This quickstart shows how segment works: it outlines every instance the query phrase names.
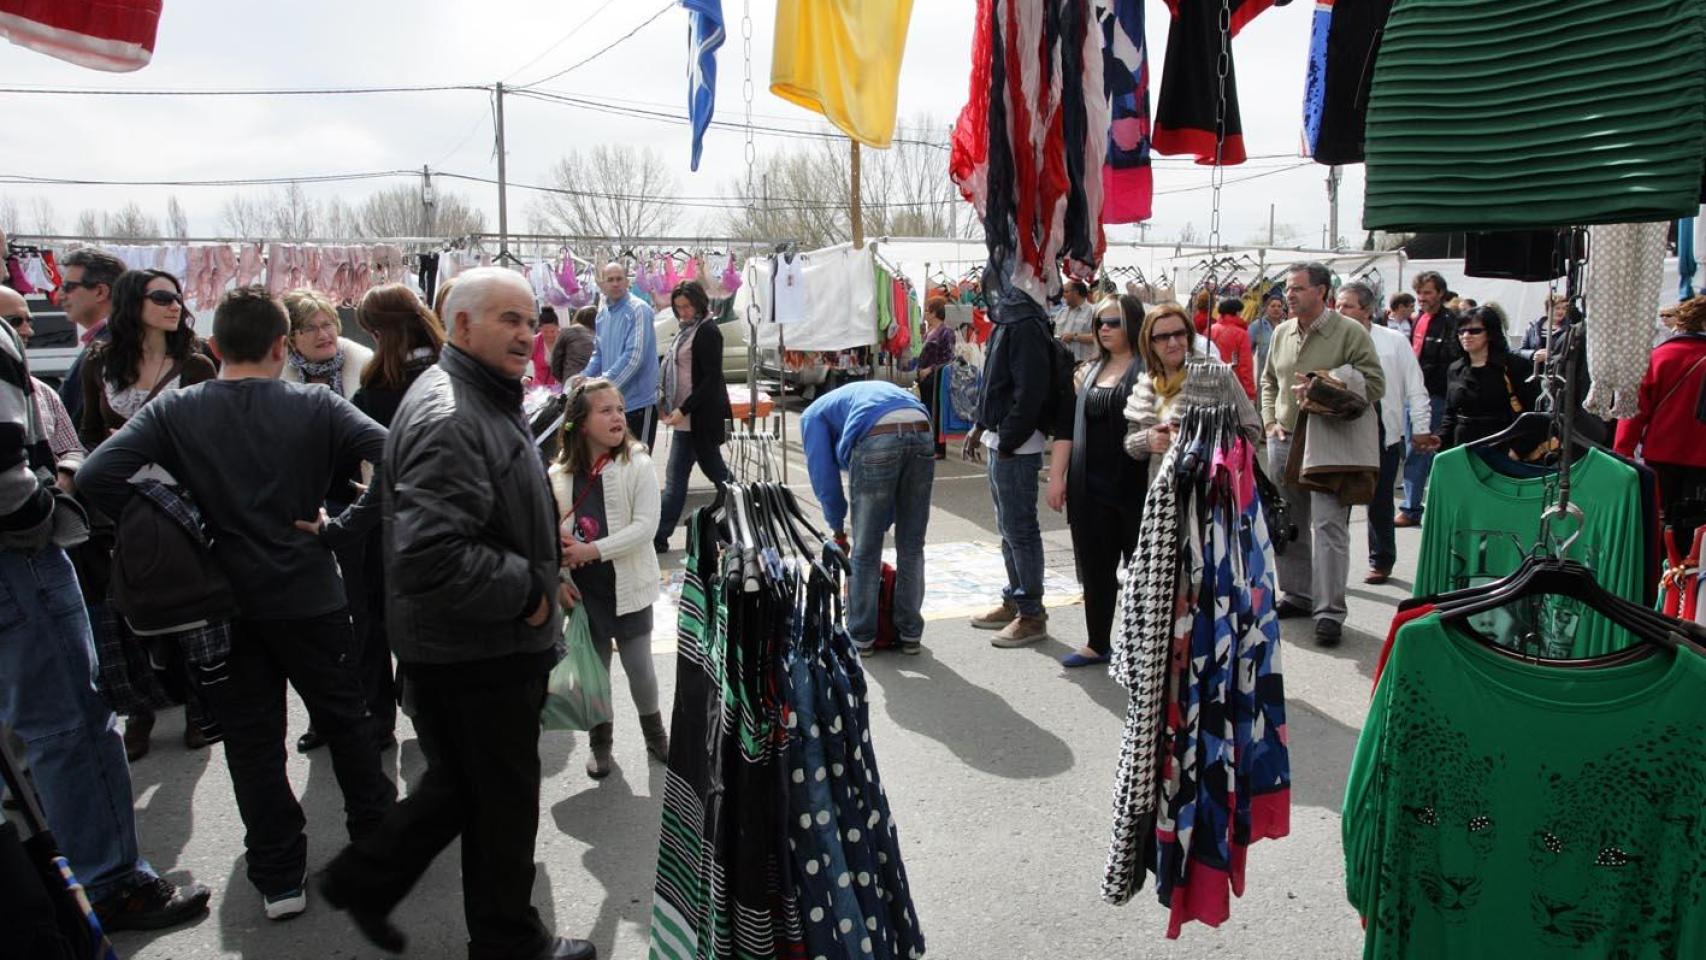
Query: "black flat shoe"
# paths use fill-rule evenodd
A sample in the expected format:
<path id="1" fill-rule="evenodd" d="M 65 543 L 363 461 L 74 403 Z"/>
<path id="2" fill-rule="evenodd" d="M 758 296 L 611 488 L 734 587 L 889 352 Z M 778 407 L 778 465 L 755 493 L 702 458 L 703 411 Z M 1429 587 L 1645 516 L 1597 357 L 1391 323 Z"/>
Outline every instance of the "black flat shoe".
<path id="1" fill-rule="evenodd" d="M 121 893 L 107 898 L 94 905 L 94 909 L 104 931 L 108 933 L 125 930 L 154 930 L 176 926 L 206 914 L 210 890 L 200 883 L 192 882 L 180 887 L 163 878 L 154 877 Z"/>
<path id="2" fill-rule="evenodd" d="M 558 937 L 538 956 L 536 960 L 596 960 L 597 954 L 595 946 L 590 941 L 562 937 Z"/>
<path id="3" fill-rule="evenodd" d="M 1288 602 L 1280 602 L 1275 609 L 1276 619 L 1282 620 L 1306 617 L 1310 615 L 1313 611 Z"/>
<path id="4" fill-rule="evenodd" d="M 332 908 L 346 913 L 364 938 L 384 952 L 392 954 L 400 954 L 406 949 L 407 939 L 400 929 L 390 922 L 388 915 L 364 910 L 352 905 L 342 896 L 342 892 L 331 878 L 328 871 L 322 871 L 316 878 L 320 897 Z"/>

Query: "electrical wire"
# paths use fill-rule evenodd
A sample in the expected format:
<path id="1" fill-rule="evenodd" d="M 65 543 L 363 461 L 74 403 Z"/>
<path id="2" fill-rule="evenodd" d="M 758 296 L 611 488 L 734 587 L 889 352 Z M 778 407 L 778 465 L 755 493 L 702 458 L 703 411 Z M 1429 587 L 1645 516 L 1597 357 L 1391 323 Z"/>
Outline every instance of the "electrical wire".
<path id="1" fill-rule="evenodd" d="M 0 87 L 0 94 L 137 97 L 165 97 L 310 96 L 382 94 L 480 90 L 489 92 L 492 88 L 490 84 L 409 85 L 358 87 L 261 89 L 200 89 L 186 88 L 164 89 L 65 88 L 61 87 L 9 86 Z"/>
<path id="2" fill-rule="evenodd" d="M 669 0 L 657 12 L 623 35 L 587 57 L 562 70 L 529 84 L 522 85 L 518 89 L 530 88 L 559 78 L 594 61 L 634 36 L 677 6 L 676 0 Z"/>
<path id="3" fill-rule="evenodd" d="M 538 55 L 513 71 L 509 75 L 505 76 L 503 82 L 507 83 L 516 76 L 529 69 L 561 46 L 589 24 L 594 19 L 615 3 L 617 0 L 606 0 L 600 6 L 561 36 L 552 44 Z"/>
<path id="4" fill-rule="evenodd" d="M 0 173 L 0 183 L 20 185 L 61 186 L 144 186 L 187 187 L 288 185 L 294 183 L 322 183 L 349 182 L 407 176 L 419 176 L 420 171 L 392 170 L 337 174 L 327 174 L 281 177 L 237 178 L 225 178 L 194 180 L 119 180 L 84 178 L 43 177 L 18 174 Z"/>

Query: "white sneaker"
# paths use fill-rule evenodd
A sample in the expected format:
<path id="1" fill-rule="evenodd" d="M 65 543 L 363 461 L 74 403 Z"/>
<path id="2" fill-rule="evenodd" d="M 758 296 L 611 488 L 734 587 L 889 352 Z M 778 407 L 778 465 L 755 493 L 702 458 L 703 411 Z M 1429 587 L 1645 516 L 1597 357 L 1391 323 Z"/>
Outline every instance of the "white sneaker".
<path id="1" fill-rule="evenodd" d="M 304 885 L 282 893 L 264 897 L 266 915 L 269 920 L 280 921 L 291 919 L 305 912 L 307 904 L 306 887 Z"/>

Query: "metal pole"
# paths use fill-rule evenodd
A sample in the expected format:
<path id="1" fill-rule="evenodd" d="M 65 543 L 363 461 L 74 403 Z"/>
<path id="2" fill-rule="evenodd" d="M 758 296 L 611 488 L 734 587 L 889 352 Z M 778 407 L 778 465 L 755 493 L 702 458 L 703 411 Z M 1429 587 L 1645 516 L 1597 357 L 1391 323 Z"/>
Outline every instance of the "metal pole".
<path id="1" fill-rule="evenodd" d="M 1268 239 L 1268 246 L 1271 247 L 1275 244 L 1275 204 L 1270 203 L 1270 209 Z"/>
<path id="2" fill-rule="evenodd" d="M 1330 208 L 1330 221 L 1329 234 L 1325 248 L 1331 250 L 1337 250 L 1339 245 L 1339 187 L 1342 177 L 1342 167 L 1335 165 L 1330 167 L 1327 183 Z"/>
<path id="3" fill-rule="evenodd" d="M 503 260 L 508 254 L 507 243 L 508 238 L 507 215 L 507 181 L 504 113 L 504 84 L 498 81 L 495 86 L 495 127 L 497 155 L 499 244 L 499 261 Z"/>
<path id="4" fill-rule="evenodd" d="M 422 171 L 421 204 L 422 220 L 420 226 L 420 232 L 423 236 L 431 234 L 434 220 L 433 209 L 435 202 L 429 167 L 423 164 Z"/>

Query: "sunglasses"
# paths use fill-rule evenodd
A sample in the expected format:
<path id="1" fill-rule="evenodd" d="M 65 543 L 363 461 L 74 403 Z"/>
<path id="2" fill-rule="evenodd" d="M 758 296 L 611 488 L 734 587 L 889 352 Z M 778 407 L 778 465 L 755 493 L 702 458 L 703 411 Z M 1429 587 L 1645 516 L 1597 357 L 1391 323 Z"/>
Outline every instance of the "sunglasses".
<path id="1" fill-rule="evenodd" d="M 184 302 L 182 296 L 175 292 L 162 290 L 148 291 L 145 296 L 148 301 L 159 306 L 167 306 L 175 304 L 182 306 Z"/>
<path id="2" fill-rule="evenodd" d="M 1463 327 L 1458 330 L 1458 336 L 1468 336 L 1481 335 L 1486 333 L 1485 327 Z"/>
<path id="3" fill-rule="evenodd" d="M 80 281 L 76 280 L 63 280 L 60 285 L 60 289 L 67 292 L 82 288 L 92 290 L 104 284 L 98 282 L 85 280 Z"/>
<path id="4" fill-rule="evenodd" d="M 1160 344 L 1175 340 L 1183 340 L 1188 341 L 1190 337 L 1189 333 L 1185 331 L 1174 331 L 1172 332 L 1152 334 L 1151 339 L 1152 343 Z"/>
<path id="5" fill-rule="evenodd" d="M 1103 317 L 1097 319 L 1097 326 L 1104 328 L 1117 328 L 1123 326 L 1123 319 L 1119 317 Z"/>

